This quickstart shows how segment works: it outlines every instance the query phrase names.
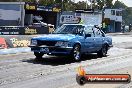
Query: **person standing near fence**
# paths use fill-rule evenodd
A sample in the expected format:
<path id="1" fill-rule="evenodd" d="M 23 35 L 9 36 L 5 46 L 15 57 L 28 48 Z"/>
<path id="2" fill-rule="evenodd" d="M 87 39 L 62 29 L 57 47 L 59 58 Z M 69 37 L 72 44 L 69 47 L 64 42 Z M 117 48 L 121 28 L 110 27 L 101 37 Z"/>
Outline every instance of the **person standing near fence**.
<path id="1" fill-rule="evenodd" d="M 130 23 L 129 28 L 129 33 L 132 29 L 132 25 Z"/>
<path id="2" fill-rule="evenodd" d="M 84 24 L 84 22 L 79 16 L 78 18 L 78 23 L 80 24 Z"/>

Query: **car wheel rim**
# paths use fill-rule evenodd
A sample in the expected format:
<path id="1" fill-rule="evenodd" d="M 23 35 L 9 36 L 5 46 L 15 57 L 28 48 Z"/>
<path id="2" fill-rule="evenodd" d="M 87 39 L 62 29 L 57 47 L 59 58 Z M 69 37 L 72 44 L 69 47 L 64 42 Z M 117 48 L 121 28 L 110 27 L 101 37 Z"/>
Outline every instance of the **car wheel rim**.
<path id="1" fill-rule="evenodd" d="M 75 47 L 74 52 L 74 56 L 75 60 L 79 60 L 80 58 L 80 51 L 79 47 Z"/>

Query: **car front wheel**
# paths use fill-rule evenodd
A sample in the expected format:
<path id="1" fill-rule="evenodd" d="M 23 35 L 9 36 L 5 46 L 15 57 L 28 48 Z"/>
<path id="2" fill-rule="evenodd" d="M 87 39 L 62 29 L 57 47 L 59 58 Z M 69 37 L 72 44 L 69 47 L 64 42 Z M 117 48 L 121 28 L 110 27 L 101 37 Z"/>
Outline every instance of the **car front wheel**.
<path id="1" fill-rule="evenodd" d="M 75 45 L 72 52 L 72 56 L 75 61 L 80 61 L 81 57 L 81 54 L 80 49 L 81 49 L 80 45 L 76 44 L 78 45 Z"/>
<path id="2" fill-rule="evenodd" d="M 34 52 L 34 56 L 35 55 L 37 60 L 43 59 L 42 58 L 42 57 L 44 54 L 40 52 Z"/>

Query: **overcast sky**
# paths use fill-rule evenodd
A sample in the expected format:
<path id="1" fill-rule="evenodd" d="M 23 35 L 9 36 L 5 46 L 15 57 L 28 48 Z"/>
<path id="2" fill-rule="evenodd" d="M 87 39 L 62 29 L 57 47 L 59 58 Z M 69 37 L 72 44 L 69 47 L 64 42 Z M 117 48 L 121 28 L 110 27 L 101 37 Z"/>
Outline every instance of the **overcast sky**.
<path id="1" fill-rule="evenodd" d="M 126 5 L 129 7 L 132 7 L 132 0 L 118 0 L 121 1 Z M 72 0 L 76 2 L 81 1 L 87 1 L 85 0 Z M 115 1 L 117 0 L 113 0 Z"/>
<path id="2" fill-rule="evenodd" d="M 129 7 L 132 7 L 132 0 L 118 0 L 121 1 L 126 5 Z M 117 0 L 115 0 L 115 1 L 116 1 Z"/>

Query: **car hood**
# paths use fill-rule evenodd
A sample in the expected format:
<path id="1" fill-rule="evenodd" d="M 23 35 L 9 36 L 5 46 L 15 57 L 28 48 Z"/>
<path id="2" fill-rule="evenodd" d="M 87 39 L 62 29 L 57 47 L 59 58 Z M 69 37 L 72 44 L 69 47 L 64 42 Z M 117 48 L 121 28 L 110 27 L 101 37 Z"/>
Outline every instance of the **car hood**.
<path id="1" fill-rule="evenodd" d="M 33 38 L 33 39 L 40 40 L 45 40 L 48 41 L 46 40 L 51 41 L 68 41 L 76 37 L 74 36 L 76 35 L 70 34 L 45 34 L 47 35 L 38 36 Z"/>

